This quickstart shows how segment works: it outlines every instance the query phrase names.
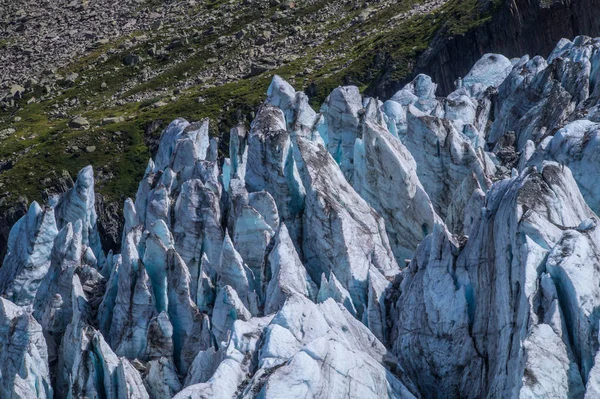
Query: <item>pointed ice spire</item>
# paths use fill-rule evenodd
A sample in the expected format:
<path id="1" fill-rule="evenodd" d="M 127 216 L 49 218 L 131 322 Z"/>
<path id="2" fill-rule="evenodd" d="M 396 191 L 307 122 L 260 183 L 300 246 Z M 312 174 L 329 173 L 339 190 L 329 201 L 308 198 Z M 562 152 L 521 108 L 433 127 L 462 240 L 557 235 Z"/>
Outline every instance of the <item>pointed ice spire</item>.
<path id="1" fill-rule="evenodd" d="M 331 297 L 335 301 L 344 305 L 344 306 L 354 317 L 358 314 L 352 300 L 350 294 L 339 282 L 332 272 L 330 275 L 329 281 L 326 277 L 324 272 L 321 277 L 321 284 L 318 293 L 317 299 L 319 303 L 324 302 Z"/>
<path id="2" fill-rule="evenodd" d="M 360 196 L 384 218 L 388 237 L 397 262 L 401 264 L 406 258 L 411 258 L 419 243 L 432 229 L 434 224 L 439 218 L 434 209 L 430 199 L 417 176 L 417 165 L 412 155 L 399 139 L 394 138 L 374 117 L 366 119 L 362 132 L 362 139 L 357 139 L 355 147 L 355 178 L 353 186 Z"/>
<path id="3" fill-rule="evenodd" d="M 162 133 L 157 153 L 155 158 L 153 172 L 162 171 L 168 166 L 175 149 L 177 141 L 181 136 L 185 128 L 187 128 L 190 124 L 182 117 L 171 122 L 167 128 Z"/>
<path id="4" fill-rule="evenodd" d="M 202 312 L 209 313 L 211 312 L 214 305 L 216 290 L 212 278 L 210 277 L 214 272 L 206 255 L 207 254 L 203 254 L 200 266 L 199 278 L 198 278 L 196 298 L 196 303 L 198 307 Z"/>
<path id="5" fill-rule="evenodd" d="M 151 331 L 152 325 L 157 325 L 155 321 L 157 313 L 155 304 L 156 300 L 153 294 L 150 279 L 139 257 L 138 248 L 140 233 L 139 229 L 133 229 L 124 238 L 124 244 L 122 250 L 122 263 L 119 268 L 118 287 L 109 334 L 111 346 L 119 356 L 125 356 L 129 358 L 145 358 L 150 350 L 149 337 L 159 341 L 158 333 Z"/>
<path id="6" fill-rule="evenodd" d="M 43 327 L 48 348 L 50 361 L 54 361 L 57 355 L 57 351 L 67 326 L 72 320 L 72 304 L 73 278 L 78 268 L 82 266 L 81 262 L 83 254 L 82 239 L 82 223 L 79 219 L 73 226 L 70 222 L 60 231 L 54 242 L 51 265 L 44 279 L 40 285 L 35 300 L 33 314 Z"/>
<path id="7" fill-rule="evenodd" d="M 286 225 L 282 223 L 276 237 L 274 246 L 268 257 L 268 266 L 270 269 L 271 279 L 268 284 L 264 310 L 265 314 L 275 313 L 282 308 L 288 296 L 296 293 L 307 297 L 312 300 L 316 300 L 317 288 L 308 274 L 297 253 L 290 237 Z"/>
<path id="8" fill-rule="evenodd" d="M 246 321 L 251 319 L 252 315 L 238 295 L 235 289 L 227 285 L 225 285 L 220 288 L 216 298 L 212 321 L 213 325 L 212 332 L 219 346 L 222 341 L 227 341 L 231 330 L 235 321 L 240 320 Z"/>
<path id="9" fill-rule="evenodd" d="M 293 157 L 291 133 L 279 128 L 281 113 L 279 109 L 269 106 L 263 106 L 259 111 L 250 131 L 248 142 L 249 149 L 248 164 L 245 181 L 249 192 L 267 191 L 274 199 L 281 218 L 289 226 L 291 238 L 298 243 L 301 235 L 301 215 L 304 204 L 305 191 L 303 186 Z"/>
<path id="10" fill-rule="evenodd" d="M 167 309 L 173 328 L 174 359 L 179 372 L 185 374 L 199 351 L 208 349 L 212 344 L 210 332 L 210 322 L 207 315 L 202 313 L 191 299 L 190 282 L 190 275 L 184 262 L 175 250 L 170 249 L 167 254 L 167 280 L 168 304 Z"/>
<path id="11" fill-rule="evenodd" d="M 74 223 L 80 219 L 83 225 L 82 234 L 83 244 L 91 248 L 97 261 L 98 267 L 103 267 L 105 260 L 105 255 L 102 248 L 97 225 L 97 216 L 95 208 L 94 173 L 91 166 L 87 166 L 80 171 L 77 176 L 74 187 L 64 194 L 56 206 L 55 211 L 58 228 L 60 229 L 68 223 Z"/>
<path id="12" fill-rule="evenodd" d="M 302 92 L 296 92 L 294 88 L 287 82 L 279 76 L 275 75 L 272 80 L 267 92 L 267 102 L 280 109 L 284 112 L 288 130 L 294 133 L 299 133 L 305 136 L 310 134 L 317 121 L 317 114 L 310 106 L 306 94 Z"/>
<path id="13" fill-rule="evenodd" d="M 11 229 L 7 245 L 8 250 L 0 271 L 0 295 L 21 306 L 27 306 L 32 305 L 38 288 L 49 268 L 54 240 L 58 233 L 53 208 L 42 208 L 34 201 L 28 211 Z"/>
<path id="14" fill-rule="evenodd" d="M 302 247 L 307 269 L 314 281 L 320 282 L 321 273 L 333 273 L 344 288 L 349 291 L 355 306 L 366 304 L 368 295 L 367 282 L 370 265 L 374 266 L 385 276 L 391 277 L 398 273 L 399 269 L 392 252 L 387 236 L 383 219 L 352 188 L 331 156 L 323 147 L 298 136 L 297 144 L 294 148 L 294 155 L 307 194 L 303 216 L 303 236 Z M 363 310 L 357 309 L 359 313 Z"/>
<path id="15" fill-rule="evenodd" d="M 231 171 L 230 180 L 234 178 L 244 179 L 246 174 L 246 167 L 248 154 L 247 145 L 247 132 L 245 126 L 240 125 L 230 130 L 230 138 L 229 149 L 231 165 Z"/>
<path id="16" fill-rule="evenodd" d="M 362 98 L 358 89 L 356 86 L 347 86 L 334 89 L 327 98 L 321 108 L 321 113 L 324 115 L 328 131 L 328 136 L 327 149 L 331 155 L 339 165 L 347 181 L 352 183 L 354 170 L 353 164 L 354 152 L 354 144 L 356 139 L 360 134 L 360 116 L 363 110 Z"/>
<path id="17" fill-rule="evenodd" d="M 235 290 L 243 302 L 245 307 L 254 314 L 258 314 L 258 299 L 255 292 L 250 288 L 255 278 L 251 270 L 247 267 L 239 253 L 236 251 L 227 231 L 223 242 L 223 246 L 220 264 L 216 270 L 220 278 L 221 285 L 229 285 Z"/>
<path id="18" fill-rule="evenodd" d="M 53 397 L 48 361 L 48 356 L 46 344 L 41 327 L 31 315 L 23 308 L 17 306 L 8 300 L 0 297 L 0 398 L 32 398 L 48 399 Z"/>
<path id="19" fill-rule="evenodd" d="M 199 265 L 204 253 L 212 264 L 218 264 L 222 247 L 223 235 L 221 224 L 221 206 L 219 196 L 213 191 L 208 188 L 198 179 L 192 179 L 182 184 L 181 191 L 175 203 L 174 212 L 174 221 L 172 231 L 175 243 L 174 247 L 185 262 L 190 272 L 192 280 L 191 292 L 196 292 L 199 275 Z"/>

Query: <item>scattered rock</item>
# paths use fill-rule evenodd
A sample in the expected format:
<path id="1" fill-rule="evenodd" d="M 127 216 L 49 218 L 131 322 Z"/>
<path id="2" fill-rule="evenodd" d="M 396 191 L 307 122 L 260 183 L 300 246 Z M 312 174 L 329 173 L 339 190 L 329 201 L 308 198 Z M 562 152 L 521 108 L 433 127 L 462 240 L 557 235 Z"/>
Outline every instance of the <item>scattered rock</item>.
<path id="1" fill-rule="evenodd" d="M 133 66 L 139 64 L 140 60 L 140 58 L 138 55 L 131 53 L 130 53 L 123 58 L 123 63 L 127 66 Z"/>
<path id="2" fill-rule="evenodd" d="M 121 116 L 117 117 L 112 117 L 104 118 L 102 121 L 102 125 L 106 125 L 123 122 L 124 120 L 125 119 Z"/>
<path id="3" fill-rule="evenodd" d="M 268 71 L 272 68 L 264 64 L 252 63 L 251 68 L 249 76 L 250 77 L 256 76 Z"/>
<path id="4" fill-rule="evenodd" d="M 79 77 L 79 74 L 74 72 L 67 74 L 63 81 L 63 85 L 70 87 L 74 85 L 76 81 Z"/>
<path id="5" fill-rule="evenodd" d="M 21 99 L 26 90 L 23 86 L 16 84 L 11 86 L 10 93 L 13 98 L 18 100 Z"/>
<path id="6" fill-rule="evenodd" d="M 152 105 L 154 109 L 155 108 L 158 108 L 163 107 L 169 104 L 165 103 L 167 102 L 161 101 L 159 101 L 157 102 Z"/>
<path id="7" fill-rule="evenodd" d="M 3 139 L 8 137 L 15 133 L 17 131 L 13 128 L 5 128 L 7 129 L 0 130 L 0 139 Z"/>
<path id="8" fill-rule="evenodd" d="M 90 125 L 89 121 L 81 116 L 78 116 L 74 118 L 69 122 L 69 127 L 73 128 L 74 129 L 89 129 Z"/>

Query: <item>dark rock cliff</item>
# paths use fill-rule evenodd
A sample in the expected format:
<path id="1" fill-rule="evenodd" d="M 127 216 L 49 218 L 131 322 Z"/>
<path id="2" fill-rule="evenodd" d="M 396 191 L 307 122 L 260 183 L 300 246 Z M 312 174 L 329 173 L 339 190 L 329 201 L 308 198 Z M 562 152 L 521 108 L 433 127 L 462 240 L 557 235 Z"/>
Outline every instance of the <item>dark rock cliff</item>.
<path id="1" fill-rule="evenodd" d="M 0 214 L 0 267 L 2 266 L 2 262 L 7 251 L 7 244 L 10 231 L 13 225 L 26 213 L 28 204 L 26 199 L 22 198 L 17 204 L 7 209 Z"/>

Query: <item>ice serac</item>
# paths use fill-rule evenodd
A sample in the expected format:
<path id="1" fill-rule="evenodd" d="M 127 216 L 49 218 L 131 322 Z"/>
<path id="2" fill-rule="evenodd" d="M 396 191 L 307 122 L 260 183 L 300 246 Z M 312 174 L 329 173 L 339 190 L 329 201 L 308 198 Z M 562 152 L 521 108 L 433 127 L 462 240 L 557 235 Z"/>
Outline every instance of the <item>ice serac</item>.
<path id="1" fill-rule="evenodd" d="M 139 373 L 126 358 L 120 358 L 120 360 L 116 371 L 117 399 L 149 399 L 150 397 L 143 383 L 143 381 Z"/>
<path id="2" fill-rule="evenodd" d="M 496 88 L 503 83 L 512 70 L 513 66 L 510 60 L 501 54 L 485 54 L 473 67 L 467 75 L 462 80 L 462 86 L 467 89 L 472 97 L 478 97 L 486 90 L 491 87 Z"/>
<path id="3" fill-rule="evenodd" d="M 180 118 L 171 122 L 167 128 L 162 132 L 160 143 L 153 165 L 155 170 L 162 171 L 168 165 L 176 146 L 177 141 L 182 135 L 184 130 L 189 126 L 189 122 L 182 118 Z"/>
<path id="4" fill-rule="evenodd" d="M 328 299 L 332 299 L 336 302 L 341 304 L 354 316 L 356 316 L 357 312 L 352 300 L 350 293 L 343 287 L 337 279 L 334 273 L 331 273 L 328 279 L 324 272 L 321 277 L 319 291 L 317 296 L 317 300 L 319 303 L 324 302 Z"/>
<path id="5" fill-rule="evenodd" d="M 162 399 L 171 399 L 182 387 L 178 375 L 172 360 L 166 357 L 160 357 L 149 362 L 145 378 L 145 384 L 149 392 L 151 398 Z"/>
<path id="6" fill-rule="evenodd" d="M 569 370 L 575 368 L 569 358 L 566 345 L 548 324 L 540 324 L 533 327 L 530 336 L 522 343 L 527 355 L 521 390 L 518 396 L 523 399 L 530 399 L 542 397 L 580 397 L 584 394 L 581 382 L 577 380 L 577 389 L 571 391 L 570 387 L 573 383 L 570 379 L 571 373 L 578 377 L 577 370 Z"/>
<path id="7" fill-rule="evenodd" d="M 212 343 L 210 332 L 210 322 L 206 314 L 201 313 L 192 299 L 192 293 L 190 289 L 190 275 L 183 260 L 175 250 L 171 249 L 167 254 L 167 264 L 168 315 L 173 325 L 173 338 L 175 361 L 180 373 L 185 374 L 199 351 L 209 348 Z"/>
<path id="8" fill-rule="evenodd" d="M 517 149 L 522 150 L 528 140 L 532 140 L 536 145 L 570 120 L 581 119 L 584 115 L 593 116 L 593 106 L 598 105 L 598 51 L 600 44 L 598 40 L 580 36 L 571 41 L 563 39 L 545 62 L 540 56 L 517 64 L 508 78 L 500 89 L 500 100 L 498 104 L 497 115 L 490 130 L 488 140 L 492 144 L 496 143 L 506 131 L 515 131 L 517 139 Z"/>
<path id="9" fill-rule="evenodd" d="M 19 306 L 27 306 L 32 305 L 38 288 L 49 268 L 53 243 L 58 233 L 53 208 L 42 208 L 34 201 L 28 211 L 11 229 L 7 245 L 8 249 L 0 271 L 0 295 Z"/>
<path id="10" fill-rule="evenodd" d="M 317 288 L 302 263 L 296 251 L 287 229 L 286 225 L 282 223 L 277 234 L 274 246 L 269 255 L 267 261 L 271 277 L 266 290 L 266 298 L 264 310 L 265 314 L 271 314 L 281 309 L 287 298 L 291 295 L 296 294 L 303 295 L 315 301 L 317 293 Z"/>
<path id="11" fill-rule="evenodd" d="M 97 219 L 95 208 L 94 173 L 91 165 L 79 171 L 74 187 L 64 194 L 58 202 L 55 208 L 56 222 L 59 229 L 63 228 L 68 223 L 74 223 L 81 219 L 82 227 L 82 243 L 91 249 L 97 262 L 97 267 L 103 267 L 105 260 L 105 255 L 101 245 L 100 237 L 98 232 Z"/>
<path id="12" fill-rule="evenodd" d="M 414 258 L 400 276 L 397 289 L 401 294 L 392 310 L 391 320 L 395 323 L 390 336 L 394 350 L 407 372 L 413 379 L 422 393 L 436 397 L 456 396 L 469 397 L 465 394 L 473 383 L 482 380 L 478 374 L 484 362 L 478 358 L 477 351 L 470 333 L 466 287 L 458 287 L 453 272 L 458 251 L 449 234 L 442 225 L 438 224 L 420 246 Z M 443 393 L 438 396 L 435 392 Z"/>
<path id="13" fill-rule="evenodd" d="M 174 207 L 174 214 L 173 235 L 175 243 L 175 248 L 186 264 L 191 277 L 190 289 L 196 293 L 200 274 L 200 262 L 204 253 L 210 262 L 215 265 L 219 260 L 223 238 L 221 226 L 220 198 L 215 192 L 206 187 L 200 179 L 192 179 L 184 182 Z"/>
<path id="14" fill-rule="evenodd" d="M 252 315 L 238 295 L 235 289 L 227 285 L 219 289 L 215 302 L 215 306 L 213 310 L 213 328 L 212 332 L 217 342 L 227 341 L 229 334 L 234 323 L 238 320 L 246 321 L 251 319 Z"/>
<path id="15" fill-rule="evenodd" d="M 279 76 L 275 75 L 268 89 L 266 102 L 267 102 L 280 109 L 284 112 L 285 117 L 288 130 L 294 133 L 309 137 L 313 137 L 315 133 L 314 128 L 318 121 L 318 118 L 316 113 L 309 104 L 308 98 L 304 92 L 296 92 L 294 88 L 287 82 Z"/>
<path id="16" fill-rule="evenodd" d="M 207 313 L 209 313 L 213 306 L 216 293 L 215 285 L 211 276 L 213 270 L 205 254 L 203 255 L 201 263 L 197 290 L 195 294 L 196 296 L 196 303 L 200 311 Z"/>
<path id="17" fill-rule="evenodd" d="M 104 336 L 108 336 L 111 327 L 116 299 L 118 292 L 118 283 L 120 270 L 122 263 L 122 259 L 119 254 L 112 259 L 110 274 L 106 284 L 106 290 L 99 307 L 97 317 L 99 330 Z"/>
<path id="18" fill-rule="evenodd" d="M 499 96 L 498 89 L 507 80 L 507 76 L 513 71 L 513 63 L 501 54 L 486 54 L 477 62 L 463 79 L 458 79 L 456 83 L 456 90 L 448 95 L 444 102 L 443 117 L 450 120 L 456 131 L 465 135 L 469 139 L 472 146 L 477 149 L 486 147 L 486 133 L 490 119 L 493 115 L 493 105 Z"/>
<path id="19" fill-rule="evenodd" d="M 141 232 L 139 226 L 124 237 L 124 243 L 122 251 L 122 263 L 119 269 L 118 286 L 116 299 L 113 310 L 113 316 L 109 331 L 109 337 L 111 346 L 119 356 L 124 356 L 131 359 L 138 358 L 143 359 L 148 357 L 151 350 L 149 340 L 152 333 L 160 335 L 164 330 L 161 326 L 160 319 L 157 314 L 155 299 L 149 277 L 144 266 L 139 258 L 138 247 Z M 155 342 L 160 341 L 160 337 L 154 336 Z"/>
<path id="20" fill-rule="evenodd" d="M 244 194 L 240 196 L 236 196 L 232 207 L 233 213 L 232 237 L 235 249 L 249 270 L 248 278 L 249 290 L 255 292 L 258 300 L 263 301 L 262 286 L 264 281 L 266 256 L 271 245 L 275 234 L 272 226 L 279 224 L 279 218 L 274 200 L 267 192 Z M 221 273 L 225 272 L 226 265 L 221 264 Z M 224 245 L 223 251 L 227 250 Z M 253 309 L 253 314 L 257 313 Z M 251 203 L 258 208 L 253 207 Z"/>
<path id="21" fill-rule="evenodd" d="M 220 350 L 225 352 L 221 355 L 222 360 L 211 378 L 205 382 L 189 386 L 178 394 L 175 398 L 228 398 L 234 396 L 249 398 L 255 397 L 274 398 L 284 395 L 288 398 L 321 397 L 381 397 L 410 398 L 414 397 L 401 380 L 403 376 L 402 371 L 393 358 L 365 326 L 332 300 L 318 305 L 301 295 L 291 295 L 280 310 L 273 316 L 235 322 L 227 345 Z M 398 366 L 393 372 L 383 367 L 384 357 L 386 363 Z M 246 375 L 252 376 L 248 381 Z"/>
<path id="22" fill-rule="evenodd" d="M 293 156 L 291 135 L 286 129 L 285 121 L 281 109 L 268 105 L 264 105 L 260 109 L 255 120 L 253 121 L 248 140 L 248 163 L 245 181 L 249 192 L 267 191 L 274 199 L 281 218 L 288 227 L 292 238 L 295 242 L 299 242 L 302 228 L 301 221 L 301 214 L 303 210 L 305 191 L 300 179 Z"/>
<path id="23" fill-rule="evenodd" d="M 432 80 L 429 76 L 423 74 L 419 74 L 399 92 L 395 93 L 390 100 L 395 102 L 403 106 L 413 105 L 422 112 L 430 114 L 432 113 L 436 114 L 440 111 L 439 107 L 440 105 L 435 94 L 437 89 L 437 85 Z"/>
<path id="24" fill-rule="evenodd" d="M 569 167 L 583 196 L 590 207 L 596 214 L 600 213 L 600 186 L 598 182 L 600 178 L 599 154 L 600 146 L 600 123 L 595 123 L 588 120 L 578 120 L 568 124 L 556 133 L 543 151 L 537 153 L 530 159 L 530 163 L 538 163 L 544 159 L 550 159 Z"/>
<path id="25" fill-rule="evenodd" d="M 199 352 L 193 362 L 184 381 L 184 387 L 197 384 L 203 383 L 209 380 L 216 370 L 221 360 L 220 356 L 222 352 L 217 352 L 216 348 L 213 347 Z"/>
<path id="26" fill-rule="evenodd" d="M 531 58 L 527 55 L 517 61 L 505 80 L 498 86 L 498 93 L 496 103 L 496 107 L 503 105 L 507 98 L 518 88 L 523 84 L 525 86 L 529 85 L 537 73 L 541 71 L 547 67 L 547 61 L 542 57 L 538 56 Z"/>
<path id="27" fill-rule="evenodd" d="M 487 160 L 487 155 L 481 150 L 473 147 L 468 137 L 456 130 L 450 121 L 446 119 L 424 114 L 411 105 L 408 110 L 407 119 L 408 127 L 407 134 L 400 139 L 413 156 L 417 165 L 417 175 L 432 203 L 437 214 L 445 220 L 454 191 L 466 177 L 473 173 L 481 186 L 487 189 L 491 183 L 490 176 L 495 173 L 495 166 Z"/>
<path id="28" fill-rule="evenodd" d="M 321 112 L 324 116 L 327 129 L 327 150 L 340 166 L 344 176 L 349 182 L 353 182 L 354 166 L 354 144 L 356 139 L 360 133 L 360 121 L 363 110 L 362 98 L 356 86 L 347 86 L 334 89 L 321 108 Z"/>
<path id="29" fill-rule="evenodd" d="M 127 359 L 119 359 L 112 350 L 100 332 L 93 327 L 92 307 L 83 289 L 77 274 L 72 281 L 71 301 L 72 307 L 72 318 L 65 331 L 60 347 L 56 369 L 56 394 L 60 397 L 96 397 L 119 398 L 119 390 L 123 388 L 119 386 L 119 382 L 137 384 L 130 386 L 141 393 L 141 397 L 148 397 L 143 386 L 139 384 L 141 378 L 136 370 L 129 366 L 122 382 L 119 378 L 119 367 L 124 367 L 123 363 L 128 363 Z"/>
<path id="30" fill-rule="evenodd" d="M 314 280 L 320 284 L 321 273 L 333 273 L 344 287 L 349 291 L 359 316 L 362 315 L 362 307 L 367 304 L 368 296 L 367 284 L 369 269 L 374 268 L 375 272 L 387 277 L 393 277 L 399 270 L 390 247 L 383 219 L 354 191 L 331 156 L 323 146 L 298 136 L 294 154 L 306 192 L 305 207 L 303 218 L 303 248 L 308 272 Z"/>
<path id="31" fill-rule="evenodd" d="M 403 265 L 404 259 L 412 257 L 418 245 L 424 237 L 432 231 L 434 223 L 439 219 L 427 194 L 417 176 L 417 165 L 413 157 L 401 141 L 392 136 L 385 128 L 369 119 L 364 126 L 362 140 L 357 140 L 355 158 L 361 158 L 362 168 L 356 168 L 354 186 L 357 192 L 383 217 L 391 247 L 398 263 Z"/>
<path id="32" fill-rule="evenodd" d="M 475 225 L 481 214 L 481 209 L 484 205 L 485 201 L 485 193 L 482 189 L 475 175 L 471 174 L 466 177 L 458 188 L 454 191 L 452 200 L 449 206 L 445 222 L 450 232 L 457 235 L 465 237 L 471 235 L 471 228 Z"/>
<path id="33" fill-rule="evenodd" d="M 0 297 L 0 396 L 7 399 L 52 398 L 53 393 L 48 362 L 47 346 L 43 336 L 42 328 L 27 310 L 18 306 L 6 299 Z"/>
<path id="34" fill-rule="evenodd" d="M 227 232 L 223 244 L 223 249 L 220 264 L 216 272 L 220 278 L 219 282 L 223 285 L 231 287 L 244 305 L 252 314 L 258 314 L 258 297 L 255 291 L 253 290 L 255 277 L 253 273 L 243 261 L 240 255 L 236 250 Z"/>
<path id="35" fill-rule="evenodd" d="M 58 350 L 67 326 L 72 320 L 72 304 L 73 278 L 82 266 L 83 247 L 82 240 L 82 224 L 79 220 L 74 227 L 70 222 L 60 231 L 54 242 L 50 267 L 44 279 L 40 285 L 34 303 L 33 314 L 42 326 L 48 347 L 49 360 L 52 365 L 56 360 Z"/>
<path id="36" fill-rule="evenodd" d="M 240 387 L 250 375 L 254 374 L 256 367 L 254 359 L 258 351 L 265 326 L 271 321 L 272 317 L 254 318 L 247 320 L 239 319 L 230 326 L 230 335 L 220 348 L 220 361 L 213 374 L 206 382 L 190 385 L 176 395 L 173 399 L 185 399 L 189 398 L 206 399 L 226 399 L 238 396 L 242 393 Z"/>
<path id="37" fill-rule="evenodd" d="M 543 135 L 548 129 L 552 129 L 565 120 L 568 114 L 574 110 L 571 96 L 560 84 L 556 77 L 556 64 L 552 64 L 536 74 L 530 84 L 522 84 L 517 87 L 502 105 L 490 131 L 488 140 L 495 144 L 506 131 L 514 131 L 517 136 L 517 149 L 522 148 L 528 139 L 538 143 L 542 140 Z M 545 109 L 541 113 L 539 109 Z"/>
<path id="38" fill-rule="evenodd" d="M 463 397 L 512 397 L 538 395 L 550 397 L 581 397 L 597 350 L 597 334 L 598 316 L 595 310 L 598 303 L 597 277 L 599 265 L 588 249 L 598 244 L 594 213 L 586 205 L 569 170 L 556 163 L 544 163 L 539 169 L 529 168 L 516 177 L 496 183 L 487 194 L 481 218 L 473 227 L 464 248 L 454 243 L 451 237 L 441 226 L 423 242 L 410 266 L 397 281 L 399 295 L 392 318 L 396 322 L 391 334 L 395 353 L 423 394 L 442 391 Z M 558 373 L 550 377 L 548 366 Z"/>
<path id="39" fill-rule="evenodd" d="M 206 159 L 210 143 L 208 132 L 208 120 L 205 120 L 201 123 L 190 123 L 183 119 L 179 118 L 171 123 L 163 133 L 161 139 L 158 151 L 154 161 L 154 171 L 163 171 L 169 166 L 178 173 L 185 167 L 194 167 L 194 160 L 202 160 Z"/>
<path id="40" fill-rule="evenodd" d="M 399 91 L 390 99 L 385 102 L 381 108 L 389 131 L 396 137 L 403 137 L 407 132 L 407 114 L 409 106 L 413 106 L 422 112 L 429 115 L 439 115 L 444 112 L 440 104 L 435 95 L 438 86 L 434 83 L 428 75 L 419 74 L 413 81 L 409 83 Z M 469 97 L 469 102 L 473 104 L 473 100 Z"/>

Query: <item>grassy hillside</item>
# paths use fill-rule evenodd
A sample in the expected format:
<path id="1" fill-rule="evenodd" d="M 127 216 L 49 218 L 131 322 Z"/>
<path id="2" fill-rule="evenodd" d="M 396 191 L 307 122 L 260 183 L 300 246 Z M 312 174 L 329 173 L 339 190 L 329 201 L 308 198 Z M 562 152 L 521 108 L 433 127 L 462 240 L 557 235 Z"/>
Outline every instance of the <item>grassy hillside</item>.
<path id="1" fill-rule="evenodd" d="M 57 73 L 63 76 L 73 72 L 79 74 L 73 85 L 57 85 L 51 95 L 44 94 L 44 87 L 36 87 L 16 103 L 0 112 L 0 131 L 13 128 L 16 132 L 0 140 L 0 159 L 5 165 L 0 173 L 0 211 L 24 195 L 29 200 L 41 200 L 41 190 L 53 186 L 55 177 L 65 170 L 74 176 L 80 168 L 90 164 L 95 168 L 98 190 L 110 199 L 119 201 L 134 194 L 150 154 L 149 145 L 172 119 L 183 117 L 189 120 L 211 119 L 212 134 L 227 141 L 228 130 L 236 124 L 249 122 L 256 107 L 264 100 L 266 89 L 273 75 L 278 74 L 289 80 L 297 89 L 307 90 L 311 95 L 311 103 L 317 108 L 332 89 L 343 84 L 355 84 L 364 92 L 381 73 L 384 65 L 392 79 L 400 80 L 412 74 L 415 58 L 425 50 L 436 33 L 459 34 L 486 21 L 490 13 L 482 13 L 476 0 L 423 1 L 405 0 L 371 3 L 356 8 L 353 2 L 335 2 L 327 1 L 270 3 L 262 9 L 241 6 L 236 10 L 226 1 L 202 2 L 189 13 L 214 16 L 208 24 L 170 27 L 148 32 L 140 32 L 117 43 L 106 43 Z M 69 121 L 78 114 L 89 121 L 90 129 L 80 130 L 69 127 Z M 140 58 L 134 65 L 125 65 L 124 60 L 129 54 Z"/>

